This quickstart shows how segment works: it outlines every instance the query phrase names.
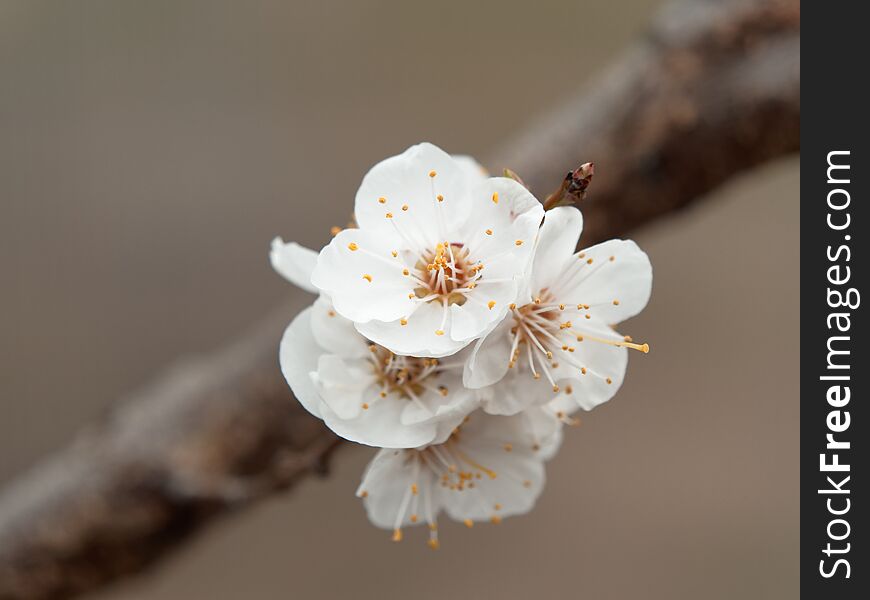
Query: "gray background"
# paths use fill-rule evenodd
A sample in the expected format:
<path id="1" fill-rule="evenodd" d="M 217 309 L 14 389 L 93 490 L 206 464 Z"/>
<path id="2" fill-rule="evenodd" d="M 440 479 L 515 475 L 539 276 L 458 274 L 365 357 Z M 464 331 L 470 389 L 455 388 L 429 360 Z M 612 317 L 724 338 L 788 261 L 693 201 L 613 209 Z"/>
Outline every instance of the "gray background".
<path id="1" fill-rule="evenodd" d="M 266 258 L 268 242 L 276 233 L 314 247 L 327 242 L 329 226 L 346 222 L 358 180 L 372 163 L 425 138 L 453 151 L 485 156 L 526 121 L 583 85 L 640 31 L 658 1 L 605 2 L 302 2 L 42 1 L 4 0 L 0 10 L 0 485 L 63 443 L 119 396 L 183 355 L 217 347 L 281 301 L 300 306 L 308 300 L 271 273 Z M 626 383 L 615 400 L 587 415 L 549 467 L 549 483 L 534 513 L 493 527 L 442 526 L 442 551 L 431 553 L 421 532 L 409 532 L 401 546 L 368 524 L 353 491 L 371 450 L 359 448 L 338 455 L 333 474 L 220 523 L 151 574 L 104 594 L 103 598 L 476 598 L 796 598 L 798 591 L 798 160 L 793 158 L 738 180 L 701 205 L 634 235 L 653 260 L 655 277 L 651 306 L 623 329 L 654 348 L 649 355 L 632 355 Z"/>

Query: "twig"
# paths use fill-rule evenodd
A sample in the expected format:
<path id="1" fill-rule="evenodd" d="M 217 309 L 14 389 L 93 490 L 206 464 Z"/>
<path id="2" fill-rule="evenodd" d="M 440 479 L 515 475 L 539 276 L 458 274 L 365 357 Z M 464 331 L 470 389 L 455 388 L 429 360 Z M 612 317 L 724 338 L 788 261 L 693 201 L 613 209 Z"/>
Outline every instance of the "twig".
<path id="1" fill-rule="evenodd" d="M 10 484 L 0 498 L 0 599 L 56 598 L 91 590 L 146 568 L 219 516 L 292 485 L 310 473 L 323 473 L 338 440 L 293 401 L 276 365 L 278 337 L 292 314 L 283 310 L 222 351 L 178 366 L 138 393 L 122 400 L 104 420 L 81 433 L 76 442 Z M 617 235 L 690 203 L 738 173 L 799 149 L 799 5 L 797 1 L 733 2 L 703 1 L 667 7 L 647 39 L 618 60 L 588 94 L 572 100 L 513 141 L 491 165 L 512 167 L 532 189 L 542 194 L 563 178 L 567 170 L 589 159 L 596 162 L 595 182 L 588 198 L 581 202 L 586 221 L 585 244 Z M 566 88 L 573 87 L 574 74 L 566 71 Z"/>

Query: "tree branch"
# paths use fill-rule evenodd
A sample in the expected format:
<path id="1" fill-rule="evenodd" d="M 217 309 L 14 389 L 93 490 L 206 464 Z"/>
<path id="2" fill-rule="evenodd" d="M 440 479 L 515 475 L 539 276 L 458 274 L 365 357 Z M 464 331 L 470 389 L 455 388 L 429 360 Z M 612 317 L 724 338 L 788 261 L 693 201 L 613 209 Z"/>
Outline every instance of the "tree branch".
<path id="1" fill-rule="evenodd" d="M 277 341 L 292 313 L 281 310 L 237 342 L 216 353 L 180 365 L 139 392 L 123 399 L 105 419 L 83 432 L 74 443 L 10 484 L 0 498 L 0 598 L 54 598 L 88 591 L 144 569 L 219 516 L 290 486 L 310 473 L 322 473 L 339 440 L 293 401 L 277 367 Z M 772 0 L 752 3 L 696 1 L 666 7 L 646 39 L 613 64 L 589 94 L 572 99 L 518 137 L 490 164 L 514 168 L 540 197 L 561 181 L 567 171 L 588 159 L 596 162 L 596 176 L 589 196 L 582 204 L 586 225 L 584 245 L 616 236 L 690 203 L 738 173 L 799 149 L 800 78 L 799 73 L 799 2 Z M 574 75 L 566 70 L 566 87 L 571 87 Z"/>

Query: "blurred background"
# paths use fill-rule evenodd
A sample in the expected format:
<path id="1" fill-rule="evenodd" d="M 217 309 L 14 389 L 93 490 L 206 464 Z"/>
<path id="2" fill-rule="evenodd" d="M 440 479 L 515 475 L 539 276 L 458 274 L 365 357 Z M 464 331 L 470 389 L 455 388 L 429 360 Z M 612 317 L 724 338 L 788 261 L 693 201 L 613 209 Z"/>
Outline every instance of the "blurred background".
<path id="1" fill-rule="evenodd" d="M 183 355 L 216 349 L 281 302 L 301 307 L 310 300 L 270 272 L 267 247 L 275 234 L 317 248 L 328 241 L 330 225 L 346 223 L 359 180 L 372 163 L 425 139 L 452 151 L 484 157 L 532 117 L 557 104 L 562 95 L 591 84 L 595 73 L 640 33 L 659 3 L 655 0 L 413 3 L 399 1 L 81 1 L 3 0 L 0 11 L 0 486 L 50 451 L 60 448 L 113 401 Z M 798 593 L 798 241 L 798 159 L 794 157 L 732 182 L 708 200 L 632 235 L 651 256 L 656 277 L 649 309 L 621 329 L 653 346 L 650 355 L 632 354 L 627 382 L 614 400 L 587 415 L 549 466 L 549 482 L 535 512 L 493 527 L 442 526 L 442 550 L 434 554 L 413 531 L 400 546 L 369 524 L 354 491 L 371 449 L 346 447 L 336 458 L 332 474 L 219 523 L 150 573 L 101 594 L 108 599 L 269 598 L 532 598 L 795 598 Z"/>

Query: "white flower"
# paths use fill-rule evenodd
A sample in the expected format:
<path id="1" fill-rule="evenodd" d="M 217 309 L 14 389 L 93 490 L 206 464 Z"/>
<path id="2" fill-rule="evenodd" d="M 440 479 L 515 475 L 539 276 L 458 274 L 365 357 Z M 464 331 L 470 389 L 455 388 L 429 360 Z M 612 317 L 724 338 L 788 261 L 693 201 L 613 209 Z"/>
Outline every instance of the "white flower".
<path id="1" fill-rule="evenodd" d="M 298 399 L 307 410 L 324 421 L 335 433 L 354 442 L 386 448 L 408 448 L 444 441 L 467 414 L 478 406 L 477 393 L 462 386 L 463 355 L 442 359 L 398 356 L 383 347 L 370 343 L 354 329 L 353 324 L 336 313 L 327 299 L 321 297 L 310 307 L 302 311 L 287 328 L 281 342 L 279 356 L 282 372 Z"/>
<path id="2" fill-rule="evenodd" d="M 648 352 L 647 344 L 634 344 L 629 337 L 617 334 L 610 326 L 637 314 L 645 307 L 651 292 L 652 272 L 648 257 L 630 240 L 610 240 L 575 254 L 575 249 L 582 230 L 582 214 L 572 206 L 548 210 L 539 235 L 527 289 L 522 291 L 508 318 L 474 345 L 464 373 L 464 383 L 471 388 L 486 388 L 483 409 L 494 414 L 512 414 L 530 405 L 551 401 L 558 394 L 554 406 L 569 413 L 579 407 L 589 410 L 611 398 L 622 383 L 627 363 L 627 347 Z"/>
<path id="3" fill-rule="evenodd" d="M 376 526 L 393 530 L 393 541 L 401 541 L 403 527 L 416 524 L 426 524 L 429 530 L 429 546 L 438 548 L 437 518 L 442 509 L 451 518 L 471 526 L 478 521 L 500 522 L 503 517 L 526 513 L 532 508 L 543 487 L 545 479 L 544 461 L 554 454 L 561 441 L 561 424 L 546 409 L 534 408 L 510 417 L 488 415 L 479 411 L 469 416 L 444 443 L 419 449 L 381 450 L 369 464 L 356 494 L 363 499 L 369 518 Z"/>
<path id="4" fill-rule="evenodd" d="M 438 357 L 455 353 L 504 318 L 518 291 L 518 280 L 526 269 L 543 214 L 542 206 L 523 186 L 509 178 L 485 178 L 468 158 L 453 158 L 431 144 L 420 144 L 374 166 L 363 180 L 355 199 L 355 215 L 358 228 L 341 231 L 320 253 L 310 281 L 331 299 L 337 312 L 352 321 L 359 332 L 372 341 L 402 355 Z"/>

